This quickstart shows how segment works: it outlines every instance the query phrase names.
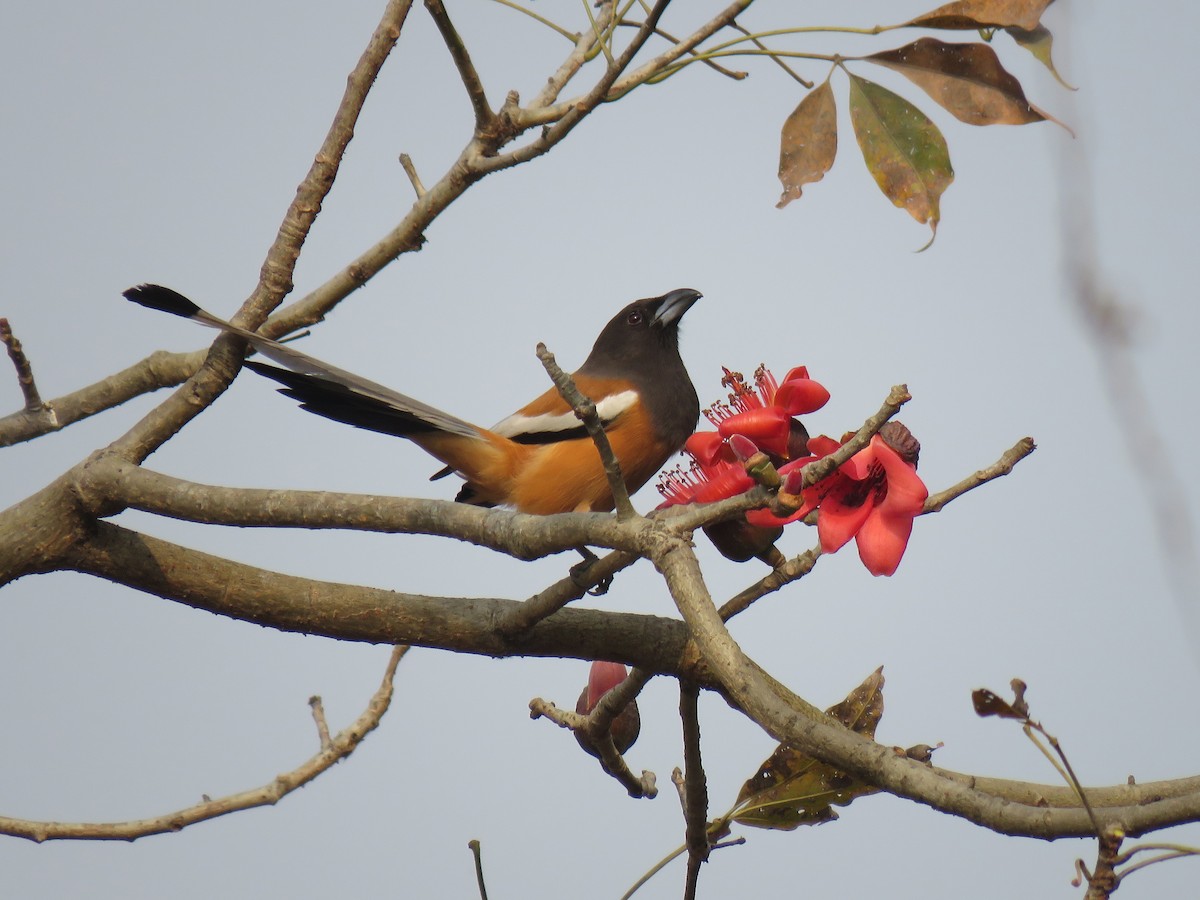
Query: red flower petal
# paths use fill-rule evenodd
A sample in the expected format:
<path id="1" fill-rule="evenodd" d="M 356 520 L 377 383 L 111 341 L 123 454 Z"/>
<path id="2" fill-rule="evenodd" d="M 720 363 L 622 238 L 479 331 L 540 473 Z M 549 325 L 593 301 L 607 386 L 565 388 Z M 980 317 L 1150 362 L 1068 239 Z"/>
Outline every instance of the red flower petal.
<path id="1" fill-rule="evenodd" d="M 724 449 L 724 438 L 715 432 L 697 432 L 690 436 L 685 443 L 684 450 L 688 453 L 702 465 L 710 465 L 721 456 Z"/>
<path id="2" fill-rule="evenodd" d="M 874 491 L 870 492 L 863 500 L 855 505 L 847 505 L 845 500 L 850 494 L 861 495 L 862 485 L 844 478 L 840 471 L 830 478 L 835 481 L 829 489 L 820 505 L 818 520 L 818 532 L 823 551 L 829 553 L 839 549 L 858 533 L 874 508 Z"/>
<path id="3" fill-rule="evenodd" d="M 726 438 L 733 434 L 743 435 L 765 450 L 776 455 L 786 457 L 790 432 L 790 415 L 775 406 L 766 408 L 749 410 L 730 416 L 720 423 L 717 431 Z"/>
<path id="4" fill-rule="evenodd" d="M 606 692 L 624 681 L 627 675 L 626 667 L 620 663 L 604 661 L 596 661 L 591 664 L 589 675 L 587 691 L 586 708 L 580 712 L 590 713 Z"/>
<path id="5" fill-rule="evenodd" d="M 826 456 L 833 452 L 841 446 L 839 442 L 825 435 L 819 435 L 808 440 L 807 445 L 810 452 L 818 458 Z"/>
<path id="6" fill-rule="evenodd" d="M 808 379 L 810 376 L 806 366 L 799 366 L 791 369 L 786 375 L 783 380 L 784 383 L 797 379 Z"/>
<path id="7" fill-rule="evenodd" d="M 880 436 L 876 435 L 872 440 L 877 460 L 882 465 L 887 477 L 887 494 L 881 506 L 881 512 L 888 516 L 906 516 L 910 518 L 921 513 L 925 502 L 928 497 L 928 490 L 913 466 L 903 460 Z"/>
<path id="8" fill-rule="evenodd" d="M 783 409 L 791 416 L 801 415 L 813 412 L 823 407 L 830 398 L 830 393 L 824 386 L 813 380 L 805 378 L 796 378 L 784 381 L 775 394 L 773 404 Z"/>
<path id="9" fill-rule="evenodd" d="M 890 576 L 896 571 L 906 549 L 913 525 L 913 516 L 882 515 L 882 508 L 876 508 L 855 536 L 860 559 L 874 576 Z"/>
<path id="10" fill-rule="evenodd" d="M 718 461 L 713 467 L 704 467 L 703 473 L 708 482 L 697 486 L 692 501 L 702 503 L 712 502 L 741 494 L 755 485 L 754 481 L 745 471 L 741 465 Z"/>

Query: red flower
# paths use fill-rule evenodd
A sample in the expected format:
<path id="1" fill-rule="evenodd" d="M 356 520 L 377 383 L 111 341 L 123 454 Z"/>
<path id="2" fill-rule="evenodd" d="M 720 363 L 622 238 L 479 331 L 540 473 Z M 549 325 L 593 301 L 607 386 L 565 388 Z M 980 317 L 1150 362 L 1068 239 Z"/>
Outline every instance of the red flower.
<path id="1" fill-rule="evenodd" d="M 780 462 L 807 454 L 804 445 L 808 434 L 794 417 L 816 411 L 829 402 L 829 392 L 819 383 L 809 378 L 807 368 L 803 366 L 791 369 L 780 384 L 763 365 L 754 372 L 754 388 L 747 386 L 741 374 L 725 369 L 722 385 L 731 388 L 728 402 L 722 402 L 704 410 L 704 414 L 717 429 L 719 438 L 728 438 L 734 434 L 740 434 L 752 440 L 757 446 Z M 704 438 L 695 447 L 706 453 L 713 453 L 720 449 L 711 438 Z"/>
<path id="2" fill-rule="evenodd" d="M 588 683 L 577 701 L 576 712 L 582 715 L 590 714 L 606 693 L 624 681 L 627 675 L 626 667 L 620 663 L 595 660 L 590 666 Z M 640 715 L 636 701 L 631 701 L 613 720 L 610 731 L 618 751 L 623 754 L 634 744 L 640 732 Z M 592 756 L 599 756 L 589 738 L 582 732 L 576 731 L 576 738 L 581 747 Z"/>
<path id="3" fill-rule="evenodd" d="M 854 537 L 861 560 L 874 575 L 892 575 L 896 570 L 906 549 L 914 518 L 922 512 L 929 491 L 915 471 L 919 445 L 901 423 L 890 423 L 874 436 L 867 448 L 855 455 L 828 478 L 814 486 L 819 497 L 818 532 L 823 552 L 835 552 Z M 822 436 L 809 442 L 810 448 L 823 457 L 840 446 L 832 439 Z"/>
<path id="4" fill-rule="evenodd" d="M 733 389 L 728 400 L 703 411 L 718 431 L 691 435 L 683 448 L 694 460 L 689 468 L 679 467 L 660 476 L 659 490 L 666 498 L 659 508 L 677 504 L 712 502 L 741 494 L 756 484 L 741 462 L 760 450 L 767 455 L 783 482 L 779 497 L 791 494 L 789 506 L 799 504 L 792 514 L 781 518 L 768 509 L 752 510 L 741 518 L 704 527 L 705 532 L 721 552 L 730 559 L 744 561 L 755 556 L 773 565 L 779 556 L 773 545 L 785 524 L 804 518 L 818 508 L 818 532 L 823 551 L 831 554 L 854 538 L 863 563 L 875 575 L 893 575 L 905 552 L 915 516 L 921 513 L 929 491 L 915 472 L 920 445 L 901 423 L 887 423 L 866 447 L 824 480 L 801 490 L 799 473 L 805 465 L 838 449 L 842 444 L 824 435 L 811 439 L 795 416 L 821 408 L 830 397 L 825 388 L 809 378 L 805 367 L 792 368 L 781 385 L 761 366 L 755 373 L 755 388 L 747 387 L 741 374 L 726 369 L 722 384 Z"/>

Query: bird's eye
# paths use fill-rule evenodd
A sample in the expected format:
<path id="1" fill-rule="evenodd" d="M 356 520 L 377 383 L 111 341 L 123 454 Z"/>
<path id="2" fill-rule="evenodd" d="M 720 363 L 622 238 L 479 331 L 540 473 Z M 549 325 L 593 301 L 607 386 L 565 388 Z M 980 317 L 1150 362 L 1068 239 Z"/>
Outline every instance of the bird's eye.
<path id="1" fill-rule="evenodd" d="M 627 314 L 627 324 L 635 326 L 641 324 L 644 319 L 643 313 L 639 310 L 633 310 Z"/>

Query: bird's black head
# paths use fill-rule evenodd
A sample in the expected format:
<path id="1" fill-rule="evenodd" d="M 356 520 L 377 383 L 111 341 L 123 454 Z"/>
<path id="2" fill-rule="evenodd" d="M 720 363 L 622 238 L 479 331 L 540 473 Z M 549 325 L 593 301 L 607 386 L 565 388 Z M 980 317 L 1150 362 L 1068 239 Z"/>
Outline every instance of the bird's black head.
<path id="1" fill-rule="evenodd" d="M 702 295 L 693 289 L 676 289 L 662 296 L 634 301 L 621 310 L 602 330 L 589 356 L 579 371 L 595 377 L 621 377 L 639 380 L 639 375 L 655 378 L 659 368 L 669 360 L 682 367 L 678 352 L 678 328 L 681 318 Z"/>

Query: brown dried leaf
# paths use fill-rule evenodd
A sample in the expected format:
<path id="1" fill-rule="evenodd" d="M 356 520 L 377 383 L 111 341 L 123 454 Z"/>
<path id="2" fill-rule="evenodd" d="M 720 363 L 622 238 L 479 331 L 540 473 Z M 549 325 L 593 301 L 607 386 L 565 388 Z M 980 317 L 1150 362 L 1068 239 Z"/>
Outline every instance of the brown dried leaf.
<path id="1" fill-rule="evenodd" d="M 1073 91 L 1077 89 L 1065 81 L 1055 68 L 1052 58 L 1053 37 L 1049 30 L 1039 24 L 1035 29 L 1027 30 L 1015 26 L 1004 29 L 1017 44 L 1026 49 L 1039 61 L 1045 66 L 1062 86 Z"/>
<path id="2" fill-rule="evenodd" d="M 931 37 L 925 37 L 902 47 L 870 55 L 864 58 L 898 72 L 920 87 L 933 99 L 961 121 L 974 125 L 1021 124 L 1044 121 L 1045 117 L 1028 103 L 1019 81 L 1001 65 L 999 58 L 991 47 L 981 43 L 946 43 Z"/>
<path id="3" fill-rule="evenodd" d="M 820 824 L 838 818 L 831 805 L 845 806 L 858 797 L 873 793 L 879 789 L 782 743 L 762 765 L 756 775 L 744 784 L 738 796 L 738 807 L 732 820 L 747 826 L 790 831 L 804 824 Z M 872 738 L 883 712 L 883 679 L 881 666 L 844 700 L 826 712 L 852 730 Z"/>
<path id="4" fill-rule="evenodd" d="M 842 701 L 826 710 L 827 714 L 836 719 L 852 731 L 873 739 L 883 712 L 883 690 L 884 678 L 881 666 L 876 670 Z"/>
<path id="5" fill-rule="evenodd" d="M 1014 26 L 1033 31 L 1038 25 L 1042 14 L 1053 0 L 956 0 L 907 22 L 907 26 L 952 30 L 973 30 L 990 27 L 1009 27 Z"/>
<path id="6" fill-rule="evenodd" d="M 837 149 L 837 124 L 836 107 L 829 79 L 808 93 L 786 120 L 782 129 L 779 174 L 784 190 L 776 208 L 781 208 L 791 201 L 801 196 L 803 185 L 821 180 L 833 164 Z"/>
<path id="7" fill-rule="evenodd" d="M 986 717 L 997 716 L 1001 718 L 1022 719 L 1026 717 L 1020 713 L 1009 703 L 987 688 L 972 691 L 972 700 L 975 711 L 980 717 Z"/>
<path id="8" fill-rule="evenodd" d="M 928 223 L 935 232 L 940 218 L 940 197 L 952 182 L 954 175 L 944 137 L 931 120 L 905 99 L 874 83 L 850 73 L 850 111 L 856 137 L 869 170 L 882 191 L 896 206 L 904 208 L 919 222 Z"/>

